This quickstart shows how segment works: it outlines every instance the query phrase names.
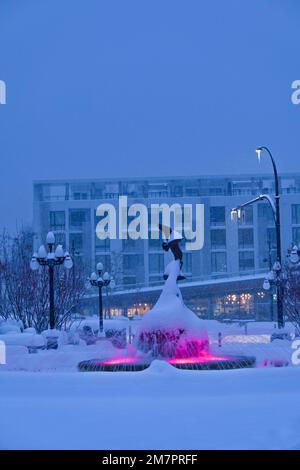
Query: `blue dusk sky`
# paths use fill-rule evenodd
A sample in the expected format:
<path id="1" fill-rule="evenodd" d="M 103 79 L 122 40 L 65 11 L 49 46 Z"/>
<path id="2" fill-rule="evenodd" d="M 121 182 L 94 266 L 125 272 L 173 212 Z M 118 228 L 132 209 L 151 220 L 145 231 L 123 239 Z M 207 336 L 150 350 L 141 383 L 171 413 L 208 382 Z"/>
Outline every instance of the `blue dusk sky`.
<path id="1" fill-rule="evenodd" d="M 273 151 L 280 172 L 300 172 L 299 143 L 300 107 L 291 103 L 291 83 L 300 77 L 300 2 L 296 0 L 10 0 L 0 0 L 0 79 L 5 81 L 7 89 L 7 103 L 0 106 L 0 203 L 1 225 L 13 229 L 17 223 L 32 221 L 32 179 L 122 176 L 193 175 L 272 172 L 268 161 L 258 165 L 254 151 L 257 145 L 268 145 Z"/>

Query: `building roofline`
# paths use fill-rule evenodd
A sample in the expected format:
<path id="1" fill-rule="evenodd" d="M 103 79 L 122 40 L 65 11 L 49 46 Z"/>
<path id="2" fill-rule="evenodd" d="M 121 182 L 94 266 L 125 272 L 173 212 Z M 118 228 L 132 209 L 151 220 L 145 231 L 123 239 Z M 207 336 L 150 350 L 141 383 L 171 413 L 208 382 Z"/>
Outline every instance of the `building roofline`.
<path id="1" fill-rule="evenodd" d="M 240 180 L 238 179 L 246 180 L 244 179 L 265 178 L 272 179 L 273 177 L 272 173 L 254 173 L 246 174 L 230 174 L 214 175 L 210 174 L 204 175 L 193 175 L 171 176 L 148 176 L 144 177 L 135 176 L 115 177 L 117 176 L 109 177 L 109 176 L 101 178 L 71 178 L 49 179 L 33 179 L 33 185 L 42 184 L 51 184 L 74 183 L 108 182 L 111 181 L 117 182 L 124 181 L 167 181 L 187 179 L 196 180 L 216 179 Z M 280 173 L 279 177 L 289 178 L 300 177 L 300 172 L 296 172 L 292 173 Z"/>

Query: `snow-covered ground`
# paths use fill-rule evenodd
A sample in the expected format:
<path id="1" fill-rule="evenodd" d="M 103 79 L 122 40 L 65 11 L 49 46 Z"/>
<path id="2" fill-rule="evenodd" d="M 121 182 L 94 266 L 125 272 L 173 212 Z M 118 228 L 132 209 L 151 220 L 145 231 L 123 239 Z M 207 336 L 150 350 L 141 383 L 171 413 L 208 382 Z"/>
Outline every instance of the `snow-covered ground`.
<path id="1" fill-rule="evenodd" d="M 132 373 L 45 373 L 3 372 L 0 376 L 1 399 L 0 404 L 1 428 L 0 445 L 2 449 L 182 449 L 300 449 L 300 412 L 299 403 L 300 367 L 253 369 L 226 371 L 184 371 L 176 369 L 164 362 L 156 361 L 146 371 Z"/>
<path id="2" fill-rule="evenodd" d="M 240 449 L 300 449 L 300 410 L 299 406 L 300 368 L 291 364 L 292 349 L 290 340 L 269 341 L 274 329 L 271 323 L 249 323 L 246 331 L 244 325 L 230 325 L 208 320 L 207 326 L 211 347 L 218 355 L 237 354 L 255 355 L 257 359 L 258 368 L 227 371 L 189 371 L 179 370 L 163 361 L 154 361 L 148 369 L 138 372 L 78 372 L 77 363 L 85 359 L 114 357 L 126 354 L 126 350 L 114 348 L 109 340 L 102 339 L 95 344 L 87 345 L 81 340 L 78 344 L 67 344 L 62 340 L 57 350 L 39 350 L 36 354 L 29 353 L 30 347 L 43 344 L 43 335 L 35 335 L 33 330 L 22 333 L 6 328 L 0 339 L 7 338 L 6 353 L 6 364 L 0 364 L 0 449 Z M 130 326 L 131 334 L 135 331 L 140 320 L 112 320 L 105 323 L 107 328 Z M 84 322 L 97 329 L 97 318 Z M 222 347 L 218 346 L 218 333 L 222 334 Z M 293 333 L 292 325 L 287 325 L 286 331 Z M 289 367 L 273 367 L 278 363 Z"/>

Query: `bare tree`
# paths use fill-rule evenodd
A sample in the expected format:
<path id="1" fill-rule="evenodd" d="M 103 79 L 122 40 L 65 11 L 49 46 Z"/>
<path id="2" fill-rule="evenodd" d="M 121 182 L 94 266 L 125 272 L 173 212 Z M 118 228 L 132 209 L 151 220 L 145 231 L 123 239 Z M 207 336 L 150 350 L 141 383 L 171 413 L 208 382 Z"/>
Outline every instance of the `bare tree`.
<path id="1" fill-rule="evenodd" d="M 287 264 L 282 275 L 282 287 L 283 301 L 285 313 L 288 319 L 294 326 L 298 335 L 300 336 L 300 266 L 291 266 Z"/>
<path id="2" fill-rule="evenodd" d="M 49 321 L 49 284 L 48 269 L 42 267 L 37 271 L 31 271 L 29 264 L 32 255 L 33 235 L 30 231 L 22 230 L 13 239 L 4 231 L 0 241 L 1 260 L 0 267 L 1 292 L 0 318 L 22 320 L 24 327 L 35 327 L 39 332 L 47 328 Z M 58 328 L 65 328 L 70 322 L 72 313 L 79 303 L 85 291 L 84 285 L 83 266 L 77 261 L 75 270 L 66 271 L 61 267 L 55 268 L 55 302 L 56 324 Z"/>

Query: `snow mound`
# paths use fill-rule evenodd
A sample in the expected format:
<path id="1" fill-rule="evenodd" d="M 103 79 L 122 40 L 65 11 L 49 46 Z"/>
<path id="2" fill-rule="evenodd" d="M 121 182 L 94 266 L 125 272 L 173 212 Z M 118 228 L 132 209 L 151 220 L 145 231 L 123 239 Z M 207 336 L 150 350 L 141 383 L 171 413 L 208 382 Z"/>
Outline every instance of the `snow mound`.
<path id="1" fill-rule="evenodd" d="M 162 360 L 154 359 L 151 363 L 149 368 L 144 371 L 144 373 L 148 373 L 153 374 L 151 373 L 160 374 L 166 374 L 174 375 L 178 373 L 178 369 L 177 369 L 167 362 Z"/>
<path id="2" fill-rule="evenodd" d="M 23 333 L 28 334 L 36 334 L 36 331 L 34 327 L 27 327 L 29 328 L 25 328 L 23 332 Z"/>
<path id="3" fill-rule="evenodd" d="M 21 328 L 15 325 L 8 324 L 4 324 L 0 326 L 0 334 L 15 333 L 21 333 Z"/>

